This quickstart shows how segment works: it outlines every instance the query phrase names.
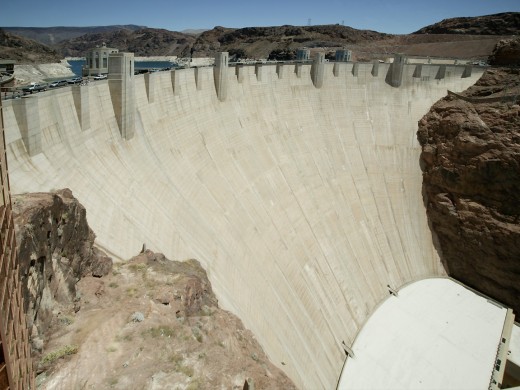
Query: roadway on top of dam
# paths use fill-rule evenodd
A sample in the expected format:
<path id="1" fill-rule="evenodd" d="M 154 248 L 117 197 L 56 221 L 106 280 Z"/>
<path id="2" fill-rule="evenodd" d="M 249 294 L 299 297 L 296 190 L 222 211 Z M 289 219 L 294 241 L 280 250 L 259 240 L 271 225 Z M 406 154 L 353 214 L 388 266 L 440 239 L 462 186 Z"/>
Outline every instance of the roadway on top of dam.
<path id="1" fill-rule="evenodd" d="M 221 306 L 237 314 L 256 336 L 272 361 L 285 371 L 298 387 L 306 389 L 335 388 L 345 357 L 342 344 L 351 345 L 364 323 L 388 292 L 414 280 L 445 275 L 428 226 L 422 193 L 422 174 L 419 163 L 420 147 L 416 139 L 417 123 L 434 102 L 450 91 L 463 91 L 480 77 L 481 69 L 465 75 L 463 66 L 423 65 L 418 75 L 416 66 L 405 65 L 400 88 L 387 84 L 389 64 L 380 64 L 376 73 L 372 64 L 325 64 L 322 88 L 313 85 L 310 65 L 298 65 L 244 67 L 238 78 L 234 67 L 223 71 L 228 93 L 223 102 L 217 98 L 213 68 L 186 69 L 135 76 L 135 131 L 131 139 L 122 139 L 108 80 L 49 92 L 28 98 L 25 107 L 14 101 L 4 102 L 4 117 L 11 186 L 13 193 L 69 188 L 86 208 L 89 223 L 97 236 L 96 243 L 118 259 L 127 259 L 139 252 L 144 245 L 173 259 L 197 258 L 205 267 Z M 39 129 L 41 150 L 28 154 L 27 127 Z M 88 99 L 89 111 L 79 110 L 73 93 L 81 89 Z"/>

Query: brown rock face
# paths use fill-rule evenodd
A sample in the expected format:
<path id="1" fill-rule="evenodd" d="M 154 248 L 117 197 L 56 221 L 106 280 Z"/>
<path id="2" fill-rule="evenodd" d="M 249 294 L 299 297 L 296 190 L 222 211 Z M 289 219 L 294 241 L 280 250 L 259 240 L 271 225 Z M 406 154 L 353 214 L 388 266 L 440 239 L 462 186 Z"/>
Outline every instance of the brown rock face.
<path id="1" fill-rule="evenodd" d="M 418 138 L 423 148 L 421 163 L 423 170 L 423 187 L 428 216 L 434 233 L 437 237 L 442 260 L 449 275 L 513 308 L 516 313 L 520 312 L 520 221 L 520 107 L 514 97 L 520 83 L 520 72 L 516 70 L 493 70 L 487 72 L 477 84 L 464 93 L 461 98 L 450 96 L 436 103 L 429 112 L 419 123 Z"/>
<path id="2" fill-rule="evenodd" d="M 130 259 L 129 263 L 131 268 L 139 270 L 151 269 L 160 274 L 177 274 L 177 282 L 175 286 L 165 285 L 158 287 L 155 291 L 153 296 L 155 301 L 171 307 L 178 317 L 186 317 L 202 315 L 205 307 L 218 307 L 218 303 L 212 291 L 211 285 L 204 270 L 198 261 L 193 259 L 184 262 L 172 261 L 168 260 L 163 254 L 154 252 L 146 249 L 144 252 Z"/>
<path id="3" fill-rule="evenodd" d="M 52 328 L 48 335 L 49 340 L 43 354 L 62 349 L 65 344 L 75 346 L 76 352 L 56 361 L 40 364 L 40 369 L 45 372 L 41 379 L 41 389 L 164 389 L 178 388 L 204 390 L 225 389 L 245 389 L 245 382 L 261 390 L 295 389 L 294 385 L 282 371 L 271 363 L 252 333 L 244 327 L 239 318 L 220 308 L 205 271 L 197 261 L 192 259 L 185 261 L 168 260 L 163 254 L 145 250 L 128 261 L 116 263 L 111 273 L 104 278 L 84 277 L 76 285 L 81 298 L 81 310 L 67 313 L 71 321 Z"/>
<path id="4" fill-rule="evenodd" d="M 12 34 L 0 29 L 0 59 L 6 59 L 15 60 L 19 63 L 36 63 L 59 62 L 61 56 L 53 49 L 33 40 Z"/>
<path id="5" fill-rule="evenodd" d="M 85 208 L 73 197 L 70 190 L 65 189 L 52 193 L 36 193 L 13 196 L 12 200 L 23 292 L 25 300 L 28 324 L 32 329 L 33 344 L 39 351 L 42 346 L 42 336 L 53 323 L 58 320 L 58 315 L 62 312 L 79 309 L 79 298 L 76 293 L 76 284 L 80 278 L 89 274 L 100 277 L 109 273 L 112 268 L 112 260 L 101 251 L 93 247 L 95 236 L 87 223 Z"/>
<path id="6" fill-rule="evenodd" d="M 416 34 L 470 34 L 493 35 L 511 35 L 518 34 L 520 23 L 520 12 L 509 12 L 473 17 L 461 17 L 445 19 L 440 22 L 425 27 L 414 33 Z"/>
<path id="7" fill-rule="evenodd" d="M 502 40 L 498 42 L 494 51 L 490 59 L 490 63 L 494 65 L 498 65 L 502 66 L 509 65 L 516 66 L 520 65 L 520 37 L 515 37 L 517 38 L 506 40 Z"/>

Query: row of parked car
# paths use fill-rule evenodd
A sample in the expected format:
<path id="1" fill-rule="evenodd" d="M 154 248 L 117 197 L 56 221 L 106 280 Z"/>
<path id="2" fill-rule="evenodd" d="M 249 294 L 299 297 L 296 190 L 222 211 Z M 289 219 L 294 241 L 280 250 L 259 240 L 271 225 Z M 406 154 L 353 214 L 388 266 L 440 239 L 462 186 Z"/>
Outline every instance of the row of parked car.
<path id="1" fill-rule="evenodd" d="M 76 77 L 71 79 L 54 81 L 48 84 L 32 83 L 22 88 L 23 93 L 30 93 L 44 91 L 48 89 L 57 88 L 65 86 L 72 84 L 72 85 L 81 83 L 84 79 L 81 77 Z M 100 74 L 93 77 L 94 80 L 99 80 L 106 79 L 108 75 L 102 75 Z"/>

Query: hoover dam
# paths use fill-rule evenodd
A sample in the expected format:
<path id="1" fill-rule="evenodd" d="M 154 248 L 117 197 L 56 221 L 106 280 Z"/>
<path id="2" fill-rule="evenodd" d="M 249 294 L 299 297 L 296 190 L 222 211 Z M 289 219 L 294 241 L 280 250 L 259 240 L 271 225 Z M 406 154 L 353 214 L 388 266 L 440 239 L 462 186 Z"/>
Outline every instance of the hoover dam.
<path id="1" fill-rule="evenodd" d="M 335 389 L 345 361 L 345 346 L 351 346 L 366 322 L 391 293 L 420 280 L 446 276 L 425 213 L 419 157 L 421 150 L 416 138 L 417 122 L 447 90 L 462 91 L 477 81 L 483 70 L 459 65 L 414 65 L 334 63 L 316 63 L 191 68 L 127 77 L 126 95 L 113 93 L 110 79 L 4 102 L 4 123 L 12 193 L 47 191 L 68 187 L 87 209 L 89 224 L 97 235 L 96 244 L 116 259 L 126 260 L 140 252 L 144 245 L 173 259 L 197 258 L 206 269 L 221 306 L 239 316 L 258 339 L 270 358 L 302 389 Z M 130 113 L 121 114 L 127 101 L 134 102 Z"/>

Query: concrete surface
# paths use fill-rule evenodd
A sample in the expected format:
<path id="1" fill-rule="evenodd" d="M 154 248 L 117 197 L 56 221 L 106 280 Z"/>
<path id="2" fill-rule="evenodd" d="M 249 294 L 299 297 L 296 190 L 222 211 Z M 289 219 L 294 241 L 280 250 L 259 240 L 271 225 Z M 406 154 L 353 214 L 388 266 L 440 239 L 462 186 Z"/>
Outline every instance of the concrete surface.
<path id="1" fill-rule="evenodd" d="M 301 389 L 331 389 L 335 387 L 344 361 L 343 341 L 349 346 L 375 307 L 388 295 L 388 285 L 396 289 L 406 283 L 426 277 L 444 274 L 428 227 L 421 191 L 420 148 L 416 138 L 417 122 L 448 89 L 459 92 L 475 82 L 481 73 L 476 69 L 469 78 L 461 78 L 464 67 L 447 66 L 444 79 L 435 79 L 440 66 L 422 65 L 421 78 L 413 77 L 415 65 L 405 65 L 399 89 L 385 83 L 389 64 L 379 64 L 377 77 L 372 75 L 372 64 L 340 64 L 325 63 L 322 88 L 313 87 L 309 64 L 279 66 L 280 77 L 274 65 L 242 67 L 239 84 L 234 68 L 228 68 L 226 101 L 218 100 L 213 79 L 196 86 L 194 68 L 156 74 L 153 88 L 146 88 L 144 76 L 135 76 L 135 131 L 132 139 L 122 139 L 115 116 L 107 79 L 87 85 L 91 125 L 81 127 L 70 88 L 51 95 L 46 93 L 37 95 L 41 137 L 41 153 L 33 143 L 28 154 L 23 139 L 29 128 L 15 115 L 12 103 L 6 102 L 4 120 L 13 193 L 69 187 L 87 209 L 89 222 L 97 236 L 97 244 L 119 259 L 129 259 L 145 246 L 175 259 L 197 258 L 206 269 L 221 306 L 237 314 L 255 334 L 273 362 L 285 371 Z M 202 74 L 212 79 L 212 71 Z"/>
<path id="2" fill-rule="evenodd" d="M 449 278 L 432 278 L 413 283 L 400 290 L 397 296 L 390 296 L 369 319 L 357 337 L 352 348 L 355 356 L 347 359 L 338 388 L 339 390 L 356 389 L 383 389 L 387 390 L 424 389 L 485 390 L 489 388 L 491 375 L 506 318 L 507 308 L 500 307 Z"/>
<path id="3" fill-rule="evenodd" d="M 510 352 L 508 356 L 508 360 L 509 360 L 515 364 L 516 366 L 520 367 L 520 326 L 519 324 L 515 324 L 512 331 L 512 336 L 509 347 L 510 347 Z"/>

